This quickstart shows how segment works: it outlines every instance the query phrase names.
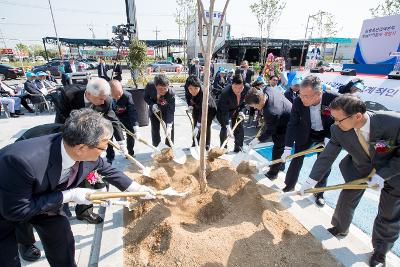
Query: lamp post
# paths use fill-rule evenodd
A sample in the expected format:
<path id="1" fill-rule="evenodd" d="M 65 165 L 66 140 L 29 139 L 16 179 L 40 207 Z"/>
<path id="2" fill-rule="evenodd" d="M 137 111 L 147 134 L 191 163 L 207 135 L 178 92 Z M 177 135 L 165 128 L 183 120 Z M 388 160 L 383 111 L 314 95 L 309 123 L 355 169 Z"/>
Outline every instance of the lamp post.
<path id="1" fill-rule="evenodd" d="M 59 40 L 57 31 L 55 23 L 55 21 L 52 8 L 51 4 L 51 0 L 48 0 L 49 6 L 51 13 L 53 25 L 55 32 L 57 40 L 57 44 L 59 52 L 59 55 L 61 59 L 62 57 L 61 48 Z"/>
<path id="2" fill-rule="evenodd" d="M 0 32 L 3 43 L 4 48 L 7 48 L 6 40 L 2 30 L 0 28 Z M 7 18 L 2 17 L 1 19 L 0 17 L 1 20 L 5 20 Z"/>

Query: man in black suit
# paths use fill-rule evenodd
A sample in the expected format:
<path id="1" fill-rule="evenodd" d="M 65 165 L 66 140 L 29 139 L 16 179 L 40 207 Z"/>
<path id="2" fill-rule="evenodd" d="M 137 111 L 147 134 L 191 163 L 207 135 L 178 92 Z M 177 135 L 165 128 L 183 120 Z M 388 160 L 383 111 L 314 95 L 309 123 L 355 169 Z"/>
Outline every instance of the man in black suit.
<path id="1" fill-rule="evenodd" d="M 172 142 L 174 141 L 174 124 L 175 102 L 175 94 L 173 89 L 169 87 L 169 81 L 165 75 L 158 75 L 154 77 L 154 81 L 147 84 L 145 90 L 144 94 L 144 98 L 145 102 L 149 105 L 149 108 L 152 112 L 150 116 L 151 126 L 152 140 L 152 144 L 157 147 L 161 141 L 160 130 L 160 122 L 154 114 L 157 113 L 161 116 L 166 125 L 166 134 L 170 137 Z M 165 144 L 169 145 L 167 138 Z"/>
<path id="2" fill-rule="evenodd" d="M 217 106 L 217 118 L 221 126 L 220 136 L 220 140 L 221 146 L 228 135 L 234 137 L 235 141 L 234 152 L 239 153 L 243 147 L 244 135 L 243 122 L 245 117 L 244 113 L 245 107 L 245 96 L 249 89 L 248 85 L 245 85 L 241 75 L 235 75 L 232 80 L 232 84 L 225 87 L 220 96 Z M 236 127 L 235 131 L 231 131 L 233 126 L 239 118 L 243 119 L 241 123 Z"/>
<path id="3" fill-rule="evenodd" d="M 130 131 L 135 133 L 136 137 L 140 136 L 139 135 L 139 129 L 138 116 L 132 97 L 131 93 L 123 89 L 122 84 L 117 80 L 111 80 L 110 83 L 111 91 L 111 95 L 113 99 L 113 109 L 117 117 L 122 124 Z M 134 156 L 134 145 L 135 141 L 133 137 L 127 134 L 127 149 L 129 155 Z"/>
<path id="4" fill-rule="evenodd" d="M 252 81 L 252 77 L 254 76 L 254 71 L 249 68 L 249 65 L 247 60 L 245 60 L 241 62 L 240 73 L 242 76 L 245 84 L 246 84 L 250 85 Z"/>
<path id="5" fill-rule="evenodd" d="M 106 81 L 110 81 L 110 77 L 108 77 L 107 72 L 109 69 L 103 57 L 101 57 L 99 61 L 99 65 L 97 66 L 98 76 L 100 78 L 102 78 L 106 80 Z"/>
<path id="6" fill-rule="evenodd" d="M 111 123 L 95 111 L 84 109 L 78 111 L 74 111 L 66 122 L 63 133 L 44 136 L 23 141 L 7 146 L 0 150 L 0 173 L 5 174 L 0 177 L 0 246 L 2 250 L 0 261 L 3 266 L 20 266 L 15 233 L 15 225 L 20 222 L 29 222 L 34 226 L 41 240 L 50 266 L 76 266 L 74 257 L 75 250 L 74 239 L 68 219 L 61 208 L 63 203 L 73 202 L 81 204 L 91 204 L 86 195 L 96 192 L 95 190 L 77 187 L 91 172 L 95 171 L 107 181 L 122 191 L 148 191 L 148 197 L 152 198 L 155 194 L 151 189 L 134 182 L 128 177 L 104 161 L 99 156 L 105 149 L 113 131 Z"/>
<path id="7" fill-rule="evenodd" d="M 201 78 L 201 65 L 199 63 L 199 58 L 195 58 L 193 59 L 193 63 L 190 67 L 188 73 L 190 76 L 193 75 L 197 76 L 200 80 Z"/>
<path id="8" fill-rule="evenodd" d="M 109 83 L 103 79 L 97 78 L 92 78 L 87 84 L 86 88 L 83 88 L 79 85 L 71 85 L 64 87 L 61 96 L 59 109 L 56 115 L 56 123 L 64 123 L 69 116 L 72 110 L 80 109 L 85 107 L 90 108 L 102 114 L 107 119 L 113 122 L 113 126 L 114 130 L 113 135 L 125 155 L 129 154 L 128 153 L 125 140 L 121 126 L 118 124 L 120 123 L 112 108 L 112 99 L 110 96 L 110 91 L 111 91 Z M 88 221 L 90 223 L 99 223 L 103 221 L 101 217 L 93 212 L 91 204 L 90 206 L 83 205 L 77 205 L 75 211 L 77 215 L 77 219 Z M 109 149 L 108 148 L 106 158 L 110 164 L 113 160 L 115 155 L 113 150 Z"/>
<path id="9" fill-rule="evenodd" d="M 294 99 L 298 97 L 300 89 L 300 86 L 302 79 L 301 77 L 295 77 L 292 82 L 291 86 L 284 94 L 285 97 L 292 103 L 293 103 Z"/>
<path id="10" fill-rule="evenodd" d="M 24 88 L 25 94 L 29 96 L 28 98 L 30 99 L 32 103 L 37 103 L 42 101 L 42 97 L 43 95 L 39 88 L 37 86 L 36 81 L 35 81 L 37 77 L 34 73 L 30 72 L 27 72 L 26 74 L 27 80 L 24 84 Z"/>
<path id="11" fill-rule="evenodd" d="M 195 146 L 194 139 L 195 137 L 199 142 L 200 138 L 201 121 L 202 113 L 203 91 L 201 82 L 198 77 L 193 75 L 188 77 L 185 84 L 189 93 L 186 96 L 186 100 L 188 105 L 188 109 L 192 111 L 192 116 L 194 127 L 192 134 L 193 140 L 192 146 Z M 217 112 L 217 106 L 215 100 L 211 94 L 209 94 L 208 104 L 207 121 L 206 147 L 206 151 L 210 148 L 211 134 L 211 125 L 214 118 Z"/>
<path id="12" fill-rule="evenodd" d="M 117 80 L 121 82 L 122 80 L 122 68 L 120 64 L 115 60 L 113 64 L 113 69 L 114 71 L 112 79 L 113 79 Z"/>
<path id="13" fill-rule="evenodd" d="M 378 212 L 374 222 L 372 237 L 372 243 L 374 250 L 369 262 L 370 266 L 384 266 L 386 253 L 393 247 L 394 242 L 398 239 L 400 230 L 400 117 L 399 113 L 387 111 L 367 112 L 365 103 L 357 97 L 349 95 L 345 95 L 337 98 L 330 104 L 331 112 L 336 124 L 331 127 L 331 138 L 325 149 L 315 162 L 307 182 L 301 187 L 301 192 L 309 188 L 322 179 L 326 170 L 330 168 L 342 149 L 349 153 L 340 162 L 339 167 L 345 181 L 350 182 L 354 180 L 370 176 L 369 186 L 375 186 L 374 190 L 380 191 L 380 196 Z M 356 208 L 363 195 L 365 190 L 342 190 L 339 197 L 331 222 L 334 227 L 327 229 L 331 234 L 338 237 L 347 235 Z"/>
<path id="14" fill-rule="evenodd" d="M 328 92 L 323 92 L 320 79 L 315 76 L 311 75 L 303 79 L 300 88 L 300 96 L 293 101 L 290 120 L 287 128 L 285 140 L 285 149 L 281 158 L 285 161 L 290 154 L 294 143 L 296 153 L 306 150 L 315 142 L 319 143 L 324 142 L 330 137 L 330 128 L 334 121 L 330 116 L 329 105 L 338 95 Z M 304 156 L 292 159 L 286 174 L 285 182 L 286 186 L 282 191 L 286 192 L 294 190 L 296 184 L 303 164 Z M 324 206 L 325 202 L 322 192 L 315 194 L 317 206 Z M 323 179 L 317 184 L 317 188 L 326 186 L 327 181 L 330 171 L 329 169 L 325 174 Z"/>
<path id="15" fill-rule="evenodd" d="M 61 76 L 62 80 L 62 83 L 64 86 L 70 83 L 70 75 L 73 73 L 77 72 L 77 71 L 74 58 L 72 57 L 70 57 L 68 63 L 64 64 L 64 74 L 63 72 Z"/>
<path id="16" fill-rule="evenodd" d="M 287 125 L 289 121 L 292 104 L 279 92 L 275 90 L 270 90 L 265 94 L 253 87 L 247 94 L 245 100 L 248 105 L 258 110 L 262 110 L 265 124 L 263 133 L 259 137 L 255 137 L 249 144 L 250 149 L 261 142 L 266 142 L 271 137 L 274 144 L 273 146 L 272 157 L 273 160 L 280 158 L 284 150 L 285 144 L 285 137 Z M 276 179 L 279 171 L 285 164 L 279 163 L 271 166 L 269 170 L 265 175 L 267 177 L 272 180 Z"/>

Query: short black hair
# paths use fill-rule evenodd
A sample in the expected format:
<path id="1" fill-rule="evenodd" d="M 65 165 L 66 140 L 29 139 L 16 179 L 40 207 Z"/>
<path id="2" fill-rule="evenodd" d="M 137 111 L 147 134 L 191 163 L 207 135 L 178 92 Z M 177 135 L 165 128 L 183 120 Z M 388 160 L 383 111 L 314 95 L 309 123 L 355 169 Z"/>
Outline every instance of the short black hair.
<path id="1" fill-rule="evenodd" d="M 276 75 L 271 75 L 269 78 L 269 80 L 273 80 L 271 79 L 275 78 L 279 79 L 280 78 Z"/>
<path id="2" fill-rule="evenodd" d="M 366 109 L 366 104 L 358 97 L 353 95 L 347 94 L 335 98 L 330 104 L 330 108 L 336 110 L 340 109 L 341 110 L 348 116 L 355 114 L 359 112 L 363 114 L 366 112 L 367 108 Z"/>
<path id="3" fill-rule="evenodd" d="M 235 74 L 232 79 L 232 84 L 244 84 L 244 82 L 242 77 L 243 76 L 239 74 Z"/>
<path id="4" fill-rule="evenodd" d="M 164 75 L 163 74 L 159 74 L 154 77 L 154 82 L 155 86 L 161 85 L 159 86 L 169 86 L 169 82 L 168 78 Z"/>
<path id="5" fill-rule="evenodd" d="M 197 75 L 192 75 L 188 77 L 186 81 L 186 87 L 188 87 L 190 85 L 197 88 L 201 88 L 201 82 Z"/>
<path id="6" fill-rule="evenodd" d="M 261 100 L 262 93 L 258 90 L 255 88 L 251 88 L 248 92 L 245 97 L 245 103 L 249 105 L 255 104 L 259 104 Z"/>

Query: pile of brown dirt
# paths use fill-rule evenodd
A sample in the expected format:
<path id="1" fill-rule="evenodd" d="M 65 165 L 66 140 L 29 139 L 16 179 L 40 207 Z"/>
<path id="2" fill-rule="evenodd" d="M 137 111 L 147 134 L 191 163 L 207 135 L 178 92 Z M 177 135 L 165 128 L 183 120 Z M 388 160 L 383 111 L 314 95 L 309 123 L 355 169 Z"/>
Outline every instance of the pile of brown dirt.
<path id="1" fill-rule="evenodd" d="M 225 160 L 217 159 L 210 163 L 210 172 L 207 178 L 208 182 L 208 189 L 206 193 L 200 194 L 194 173 L 198 168 L 198 163 L 192 160 L 183 165 L 172 165 L 158 166 L 156 170 L 164 168 L 170 179 L 168 182 L 170 186 L 178 191 L 191 191 L 185 198 L 141 202 L 133 212 L 124 209 L 124 252 L 125 266 L 191 266 L 289 266 L 340 266 L 321 245 L 294 217 L 284 210 L 278 201 L 279 197 L 278 193 L 269 188 L 257 185 L 250 178 L 237 173 L 235 169 Z M 128 170 L 127 175 L 149 185 L 154 182 L 147 180 L 141 180 L 143 177 Z"/>
<path id="2" fill-rule="evenodd" d="M 224 153 L 225 155 L 225 149 L 222 149 L 218 147 L 217 148 L 213 148 L 209 150 L 208 155 L 208 160 L 211 162 L 215 160 L 217 158 L 223 155 Z"/>
<path id="3" fill-rule="evenodd" d="M 159 163 L 165 163 L 169 162 L 173 160 L 173 152 L 172 148 L 166 148 L 162 149 L 160 154 L 156 154 L 154 157 L 154 160 Z"/>
<path id="4" fill-rule="evenodd" d="M 238 173 L 248 175 L 252 174 L 256 174 L 258 171 L 255 163 L 251 161 L 243 161 L 237 166 L 236 170 Z"/>

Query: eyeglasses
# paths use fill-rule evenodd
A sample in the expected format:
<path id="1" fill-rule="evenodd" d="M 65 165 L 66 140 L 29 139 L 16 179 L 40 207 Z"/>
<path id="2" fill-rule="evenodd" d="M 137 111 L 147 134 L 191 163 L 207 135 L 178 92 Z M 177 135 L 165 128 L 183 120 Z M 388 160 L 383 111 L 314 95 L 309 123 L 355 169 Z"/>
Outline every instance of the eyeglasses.
<path id="1" fill-rule="evenodd" d="M 336 120 L 333 116 L 330 117 L 334 120 L 335 124 L 339 125 L 337 124 L 339 124 L 345 120 L 353 116 L 355 114 L 351 114 L 353 115 L 350 115 L 340 120 Z"/>
<path id="2" fill-rule="evenodd" d="M 97 147 L 93 147 L 103 152 L 107 150 L 107 146 L 106 148 Z"/>

